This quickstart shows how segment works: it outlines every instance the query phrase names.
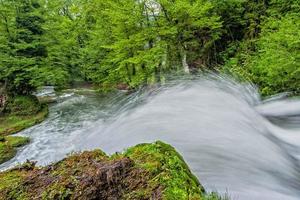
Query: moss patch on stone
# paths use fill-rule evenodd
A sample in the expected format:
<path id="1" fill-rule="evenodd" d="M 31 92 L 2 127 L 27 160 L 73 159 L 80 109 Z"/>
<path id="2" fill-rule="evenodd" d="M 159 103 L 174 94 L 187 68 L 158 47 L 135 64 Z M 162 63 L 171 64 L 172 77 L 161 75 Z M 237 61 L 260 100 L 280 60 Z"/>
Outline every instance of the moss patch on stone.
<path id="1" fill-rule="evenodd" d="M 130 148 L 125 152 L 121 154 L 116 154 L 110 157 L 99 150 L 74 154 L 59 162 L 45 167 L 36 167 L 34 163 L 29 162 L 8 171 L 0 173 L 0 199 L 136 199 L 140 200 L 145 199 L 171 199 L 178 200 L 182 199 L 201 200 L 217 200 L 222 198 L 215 194 L 206 194 L 204 189 L 189 169 L 182 158 L 173 147 L 161 142 L 157 142 L 152 144 L 143 144 Z"/>
<path id="2" fill-rule="evenodd" d="M 32 96 L 18 96 L 9 100 L 9 101 L 4 111 L 0 117 L 0 164 L 9 160 L 15 156 L 17 152 L 17 148 L 29 143 L 29 139 L 24 137 L 6 137 L 23 130 L 39 123 L 43 121 L 47 117 L 48 113 L 48 106 L 45 104 L 41 104 L 36 97 Z"/>
<path id="3" fill-rule="evenodd" d="M 201 199 L 199 198 L 204 192 L 204 188 L 200 184 L 195 176 L 191 172 L 181 156 L 176 151 L 173 147 L 161 142 L 157 142 L 153 144 L 141 144 L 127 150 L 124 155 L 127 156 L 135 161 L 137 166 L 147 171 L 153 179 L 149 179 L 149 185 L 154 188 L 159 187 L 165 188 L 162 191 L 162 195 L 163 199 Z"/>
<path id="4" fill-rule="evenodd" d="M 5 137 L 1 137 L 0 144 L 0 164 L 5 162 L 9 160 L 15 156 L 17 152 L 17 148 L 25 145 L 29 143 L 29 138 L 23 137 L 14 137 L 9 136 Z"/>
<path id="5" fill-rule="evenodd" d="M 5 109 L 5 112 L 10 114 L 12 115 L 21 116 L 25 116 L 32 115 L 38 113 L 41 109 L 41 105 L 37 97 L 30 95 L 26 95 L 28 96 L 16 96 L 9 98 L 8 102 Z"/>
<path id="6" fill-rule="evenodd" d="M 23 130 L 39 123 L 40 123 L 47 117 L 48 113 L 48 107 L 47 105 L 43 105 L 41 110 L 37 113 L 35 113 L 31 115 L 23 115 L 7 114 L 3 116 L 0 117 L 0 136 L 4 136 L 13 134 Z"/>

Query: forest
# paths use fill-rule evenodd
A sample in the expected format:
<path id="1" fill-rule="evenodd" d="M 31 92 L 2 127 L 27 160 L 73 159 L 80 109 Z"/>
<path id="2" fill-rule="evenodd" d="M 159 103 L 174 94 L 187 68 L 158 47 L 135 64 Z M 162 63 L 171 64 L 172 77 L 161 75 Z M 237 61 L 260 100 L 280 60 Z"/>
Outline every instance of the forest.
<path id="1" fill-rule="evenodd" d="M 212 0 L 171 0 L 142 0 L 138 1 L 126 0 L 119 1 L 111 0 L 58 0 L 54 1 L 38 0 L 1 0 L 0 13 L 0 70 L 1 92 L 11 95 L 27 95 L 44 85 L 52 85 L 60 88 L 67 87 L 78 81 L 84 81 L 89 82 L 102 89 L 113 88 L 121 84 L 133 89 L 148 84 L 164 82 L 166 74 L 173 73 L 179 74 L 204 72 L 210 70 L 220 73 L 228 73 L 243 81 L 250 81 L 258 85 L 263 95 L 270 95 L 282 92 L 289 92 L 298 93 L 300 86 L 299 38 L 300 34 L 299 5 L 299 0 L 230 0 L 226 1 Z"/>

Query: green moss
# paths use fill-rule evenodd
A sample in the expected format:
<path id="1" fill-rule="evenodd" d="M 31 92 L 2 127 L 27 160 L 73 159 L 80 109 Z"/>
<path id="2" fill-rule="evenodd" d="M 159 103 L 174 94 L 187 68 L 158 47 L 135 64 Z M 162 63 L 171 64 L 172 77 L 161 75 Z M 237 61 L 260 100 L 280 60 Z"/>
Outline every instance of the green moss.
<path id="1" fill-rule="evenodd" d="M 71 195 L 72 195 L 72 191 L 69 189 L 65 187 L 59 183 L 57 183 L 51 186 L 51 187 L 46 189 L 42 194 L 42 198 L 43 200 L 54 199 L 64 200 L 65 199 L 70 199 Z"/>
<path id="2" fill-rule="evenodd" d="M 7 106 L 5 110 L 5 114 L 0 117 L 0 164 L 7 161 L 15 156 L 16 152 L 16 148 L 24 145 L 29 142 L 29 138 L 17 137 L 4 137 L 16 133 L 30 127 L 43 121 L 47 117 L 48 113 L 48 106 L 44 104 L 43 105 L 39 103 L 37 98 L 32 96 L 17 96 L 10 100 L 9 101 Z"/>
<path id="3" fill-rule="evenodd" d="M 0 200 L 14 199 L 15 200 L 27 200 L 26 195 L 19 187 L 24 177 L 24 173 L 20 171 L 13 171 L 7 174 L 0 174 L 0 191 L 2 191 L 6 193 L 5 197 L 1 196 L 0 195 Z M 8 192 L 7 185 L 11 186 L 10 187 Z"/>
<path id="4" fill-rule="evenodd" d="M 0 164 L 5 162 L 14 157 L 16 153 L 16 150 L 9 145 L 3 142 L 1 142 L 0 145 Z"/>
<path id="5" fill-rule="evenodd" d="M 47 105 L 43 105 L 42 108 L 42 110 L 36 114 L 32 115 L 20 116 L 12 114 L 10 114 L 0 117 L 0 136 L 3 136 L 13 134 L 23 130 L 32 126 L 36 124 L 40 123 L 47 117 L 48 113 L 48 107 Z"/>
<path id="6" fill-rule="evenodd" d="M 45 167 L 39 168 L 35 167 L 34 163 L 26 163 L 12 170 L 0 173 L 0 179 L 4 181 L 0 183 L 0 199 L 155 199 L 178 200 L 182 199 L 187 200 L 222 200 L 216 193 L 206 194 L 203 188 L 197 179 L 192 173 L 182 158 L 173 147 L 162 142 L 157 142 L 152 144 L 142 144 L 128 149 L 126 152 L 109 157 L 103 152 L 98 150 L 71 155 L 59 162 Z"/>
<path id="7" fill-rule="evenodd" d="M 204 188 L 200 184 L 196 177 L 193 175 L 181 156 L 173 147 L 162 142 L 157 142 L 153 144 L 142 144 L 135 147 L 128 149 L 124 154 L 135 161 L 137 165 L 145 169 L 151 173 L 154 178 L 150 182 L 154 187 L 160 185 L 164 187 L 163 194 L 164 199 L 199 199 L 204 193 Z"/>
<path id="8" fill-rule="evenodd" d="M 25 137 L 15 136 L 7 136 L 5 139 L 8 143 L 9 144 L 13 147 L 17 148 L 18 147 L 24 146 L 24 145 L 29 143 L 30 139 L 29 141 L 29 138 Z"/>
<path id="9" fill-rule="evenodd" d="M 32 115 L 38 113 L 41 109 L 41 104 L 40 104 L 38 99 L 34 96 L 15 96 L 17 97 L 10 98 L 10 99 L 6 107 L 6 112 L 10 113 L 12 115 L 23 116 Z"/>
<path id="10" fill-rule="evenodd" d="M 11 187 L 18 184 L 22 178 L 21 173 L 17 171 L 13 171 L 9 173 L 0 174 L 0 190 L 2 190 L 7 187 L 8 184 Z"/>
<path id="11" fill-rule="evenodd" d="M 17 152 L 17 150 L 16 148 L 23 146 L 29 143 L 29 138 L 23 137 L 13 137 L 7 136 L 9 137 L 4 137 L 4 140 L 2 141 L 0 141 L 0 164 L 5 162 L 9 160 L 14 157 Z"/>

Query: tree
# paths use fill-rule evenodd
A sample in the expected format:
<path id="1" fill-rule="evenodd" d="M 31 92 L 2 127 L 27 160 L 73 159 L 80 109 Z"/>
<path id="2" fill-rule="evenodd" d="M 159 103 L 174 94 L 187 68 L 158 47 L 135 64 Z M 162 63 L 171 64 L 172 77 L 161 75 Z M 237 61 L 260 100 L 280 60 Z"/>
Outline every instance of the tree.
<path id="1" fill-rule="evenodd" d="M 257 84 L 259 87 L 263 95 L 270 95 L 282 92 L 290 92 L 299 93 L 300 84 L 299 47 L 300 26 L 299 21 L 299 2 L 291 0 L 287 2 L 279 0 L 268 1 L 268 6 L 262 21 L 259 24 L 260 31 L 254 39 L 246 37 L 238 46 L 236 53 L 233 57 L 229 59 L 224 69 L 225 71 L 229 71 L 234 75 L 242 79 L 246 79 Z"/>
<path id="2" fill-rule="evenodd" d="M 60 0 L 56 1 L 48 1 L 46 5 L 45 18 L 46 19 L 43 28 L 45 29 L 45 33 L 42 39 L 47 47 L 48 52 L 48 56 L 45 60 L 46 64 L 46 70 L 47 76 L 44 82 L 49 85 L 55 85 L 61 87 L 69 84 L 78 77 L 80 77 L 81 72 L 80 71 L 81 62 L 80 49 L 80 45 L 81 41 L 79 41 L 81 27 L 78 21 L 80 20 L 77 12 L 78 5 L 75 4 L 75 1 L 69 1 Z"/>
<path id="3" fill-rule="evenodd" d="M 6 84 L 8 93 L 17 94 L 28 94 L 41 84 L 43 69 L 43 60 L 47 55 L 46 46 L 41 42 L 40 37 L 44 32 L 42 28 L 43 19 L 40 13 L 41 6 L 36 2 L 20 0 L 14 2 L 1 0 L 2 7 L 1 11 L 1 34 L 2 32 L 1 43 L 2 47 L 0 51 L 1 61 L 0 60 L 1 71 L 0 80 Z"/>
<path id="4" fill-rule="evenodd" d="M 96 54 L 92 59 L 89 55 L 85 58 L 89 61 L 84 70 L 91 79 L 102 84 L 111 84 L 123 82 L 133 87 L 146 83 L 160 81 L 164 73 L 171 70 L 175 71 L 182 70 L 189 71 L 191 67 L 208 66 L 212 60 L 211 58 L 214 53 L 214 42 L 218 39 L 221 26 L 219 19 L 213 12 L 213 5 L 208 1 L 203 0 L 189 1 L 169 1 L 165 0 L 159 1 L 151 1 L 147 0 L 135 1 L 130 0 L 120 1 L 96 1 L 89 1 L 90 5 L 85 9 L 86 13 L 86 19 L 93 19 L 93 25 L 88 30 L 92 32 L 89 43 L 87 45 L 86 52 L 92 52 Z M 99 4 L 99 8 L 94 6 Z"/>

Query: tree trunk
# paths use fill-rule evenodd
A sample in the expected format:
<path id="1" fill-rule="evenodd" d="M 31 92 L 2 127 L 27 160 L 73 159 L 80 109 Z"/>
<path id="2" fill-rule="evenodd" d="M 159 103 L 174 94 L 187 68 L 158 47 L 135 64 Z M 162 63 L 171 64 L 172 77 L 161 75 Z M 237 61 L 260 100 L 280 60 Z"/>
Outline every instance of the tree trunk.
<path id="1" fill-rule="evenodd" d="M 0 115 L 2 115 L 5 109 L 7 103 L 8 97 L 6 90 L 7 85 L 7 81 L 5 81 L 2 85 L 0 82 Z"/>
<path id="2" fill-rule="evenodd" d="M 189 74 L 190 72 L 189 66 L 187 62 L 187 54 L 185 50 L 183 48 L 182 53 L 182 64 L 184 71 L 184 72 Z"/>

